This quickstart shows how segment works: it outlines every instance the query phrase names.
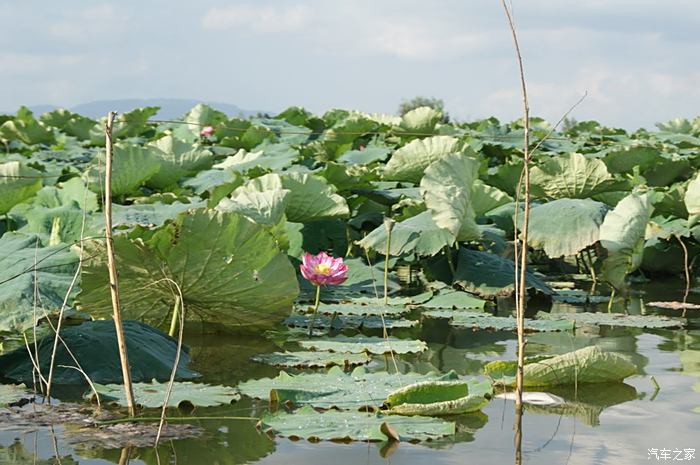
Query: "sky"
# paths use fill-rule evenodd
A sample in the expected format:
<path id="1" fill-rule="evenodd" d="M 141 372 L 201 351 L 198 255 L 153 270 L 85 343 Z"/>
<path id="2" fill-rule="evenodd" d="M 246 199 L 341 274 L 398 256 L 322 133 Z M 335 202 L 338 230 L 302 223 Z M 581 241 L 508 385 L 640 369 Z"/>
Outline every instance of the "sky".
<path id="1" fill-rule="evenodd" d="M 22 1 L 0 0 L 0 83 L 0 109 L 13 111 L 21 105 L 49 104 L 67 107 L 96 100 L 135 98 L 182 98 L 231 103 L 245 109 L 276 112 L 294 104 L 319 114 L 331 108 L 348 108 L 368 112 L 395 113 L 401 101 L 420 95 L 442 99 L 452 118 L 467 120 L 495 116 L 505 121 L 520 117 L 522 110 L 518 70 L 511 38 L 500 0 L 304 0 L 292 1 L 254 0 L 226 1 L 220 0 Z M 532 114 L 556 122 L 586 92 L 586 98 L 570 115 L 578 120 L 594 119 L 608 125 L 634 129 L 678 117 L 696 117 L 700 112 L 700 0 L 511 0 L 521 45 Z"/>

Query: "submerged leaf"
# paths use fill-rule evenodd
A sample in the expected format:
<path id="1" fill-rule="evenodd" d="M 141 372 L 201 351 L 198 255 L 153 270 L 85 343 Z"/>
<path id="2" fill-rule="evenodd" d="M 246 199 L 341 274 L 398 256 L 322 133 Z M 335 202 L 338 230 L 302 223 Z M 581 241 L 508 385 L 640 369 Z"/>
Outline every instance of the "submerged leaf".
<path id="1" fill-rule="evenodd" d="M 538 320 L 559 321 L 573 321 L 578 325 L 592 324 L 599 325 L 631 327 L 644 328 L 678 328 L 684 326 L 685 320 L 653 315 L 632 315 L 613 313 L 591 313 L 587 312 L 575 313 L 550 313 L 541 311 L 537 313 Z"/>

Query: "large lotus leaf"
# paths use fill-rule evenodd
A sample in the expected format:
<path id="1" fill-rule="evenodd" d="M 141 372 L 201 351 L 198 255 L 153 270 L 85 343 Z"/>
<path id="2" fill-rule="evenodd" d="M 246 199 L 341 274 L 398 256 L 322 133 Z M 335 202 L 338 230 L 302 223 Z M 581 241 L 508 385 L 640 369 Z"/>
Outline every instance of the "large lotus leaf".
<path id="1" fill-rule="evenodd" d="M 692 122 L 686 118 L 675 118 L 665 123 L 656 123 L 655 126 L 661 131 L 665 131 L 670 133 L 683 134 L 687 134 L 700 133 L 700 118 L 695 118 Z"/>
<path id="2" fill-rule="evenodd" d="M 174 302 L 174 287 L 163 278 L 171 278 L 180 286 L 188 316 L 197 315 L 204 319 L 225 324 L 244 326 L 256 325 L 263 326 L 270 325 L 287 313 L 298 293 L 296 275 L 286 255 L 279 250 L 273 237 L 260 226 L 237 214 L 227 214 L 199 209 L 181 213 L 173 222 L 158 229 L 147 242 L 116 235 L 114 242 L 119 272 L 120 296 L 125 317 L 150 322 L 156 326 L 161 325 L 168 319 Z M 93 257 L 84 264 L 82 280 L 83 291 L 79 298 L 80 306 L 96 316 L 105 316 L 111 313 L 103 244 L 91 243 L 88 256 Z"/>
<path id="3" fill-rule="evenodd" d="M 474 155 L 471 150 L 463 148 L 463 144 L 456 138 L 449 136 L 434 136 L 423 139 L 417 139 L 396 150 L 385 166 L 384 177 L 387 180 L 391 180 L 412 182 L 417 184 L 421 179 L 426 168 L 434 162 L 452 153 L 466 153 L 469 155 Z"/>
<path id="4" fill-rule="evenodd" d="M 63 327 L 61 337 L 79 363 L 82 369 L 94 383 L 106 384 L 111 383 L 122 383 L 122 374 L 114 323 L 111 319 L 86 322 L 78 326 Z M 126 320 L 123 324 L 132 379 L 135 382 L 169 379 L 177 351 L 177 341 L 154 328 L 136 321 Z M 33 366 L 24 346 L 12 352 L 0 356 L 0 370 L 6 378 L 26 383 L 33 383 Z M 58 343 L 53 378 L 54 383 L 62 385 L 87 385 L 83 374 L 73 368 L 75 363 L 63 344 Z M 54 337 L 50 335 L 38 341 L 41 372 L 44 376 L 48 375 Z M 177 374 L 177 379 L 191 379 L 200 376 L 186 367 L 190 360 L 187 354 L 184 350 L 180 356 Z"/>
<path id="5" fill-rule="evenodd" d="M 455 434 L 455 423 L 430 417 L 386 416 L 380 413 L 366 412 L 347 412 L 329 411 L 320 413 L 307 406 L 291 414 L 284 411 L 264 414 L 260 421 L 259 426 L 263 431 L 294 439 L 299 438 L 304 438 L 308 440 L 359 441 L 372 441 L 381 442 L 390 440 L 413 441 L 432 440 Z"/>
<path id="6" fill-rule="evenodd" d="M 626 276 L 638 268 L 641 264 L 643 256 L 644 239 L 647 226 L 653 208 L 648 194 L 637 194 L 633 193 L 621 200 L 615 208 L 607 214 L 600 228 L 600 243 L 608 252 L 608 256 L 603 263 L 603 278 L 614 287 L 619 289 L 624 287 Z"/>
<path id="7" fill-rule="evenodd" d="M 439 111 L 430 107 L 425 106 L 416 108 L 404 114 L 401 118 L 399 134 L 403 132 L 423 136 L 434 133 L 436 125 L 443 119 L 443 114 Z"/>
<path id="8" fill-rule="evenodd" d="M 363 367 L 356 368 L 350 373 L 346 373 L 339 367 L 333 367 L 326 373 L 306 373 L 291 375 L 283 371 L 274 379 L 267 378 L 245 381 L 238 386 L 241 393 L 249 397 L 266 400 L 271 398 L 280 402 L 290 401 L 296 404 L 308 404 L 318 408 L 332 408 L 359 409 L 363 407 L 380 407 L 391 392 L 403 386 L 423 381 L 457 380 L 457 373 L 438 374 L 434 373 L 422 374 L 411 372 L 407 373 L 369 372 Z"/>
<path id="9" fill-rule="evenodd" d="M 588 199 L 559 199 L 531 208 L 530 216 L 528 244 L 536 249 L 543 249 L 550 258 L 573 255 L 596 243 L 599 239 L 601 225 L 608 209 L 605 204 Z"/>
<path id="10" fill-rule="evenodd" d="M 458 255 L 458 261 L 454 277 L 454 283 L 469 292 L 486 299 L 492 299 L 498 296 L 505 296 L 512 295 L 514 291 L 515 271 L 515 266 L 512 260 L 490 253 L 461 248 Z M 530 272 L 526 272 L 526 284 L 528 288 L 533 288 L 547 295 L 552 294 L 551 288 L 541 279 Z"/>
<path id="11" fill-rule="evenodd" d="M 361 150 L 353 150 L 345 152 L 338 160 L 338 162 L 352 165 L 355 164 L 359 164 L 364 165 L 372 163 L 376 161 L 382 161 L 386 159 L 387 155 L 391 152 L 391 148 L 386 146 L 368 146 Z"/>
<path id="12" fill-rule="evenodd" d="M 23 165 L 17 161 L 12 161 L 0 164 L 0 215 L 4 215 L 15 205 L 35 195 L 42 188 L 41 172 Z"/>
<path id="13" fill-rule="evenodd" d="M 276 225 L 282 220 L 286 207 L 289 190 L 283 189 L 260 191 L 248 189 L 246 186 L 240 186 L 231 194 L 230 198 L 225 198 L 221 200 L 217 206 L 217 210 L 225 212 L 234 212 L 239 213 L 262 225 Z"/>
<path id="14" fill-rule="evenodd" d="M 40 144 L 45 144 L 49 145 L 55 143 L 55 139 L 53 131 L 49 128 L 45 127 L 41 124 L 29 112 L 23 117 L 19 116 L 13 120 L 5 121 L 0 128 L 0 137 L 9 141 L 13 141 L 17 140 L 29 145 Z"/>
<path id="15" fill-rule="evenodd" d="M 402 221 L 394 224 L 391 235 L 390 250 L 390 256 L 396 256 L 405 255 L 414 253 L 421 256 L 430 256 L 434 255 L 454 241 L 454 236 L 447 230 L 436 225 L 430 212 L 426 211 Z M 361 247 L 372 250 L 382 254 L 386 253 L 387 235 L 386 227 L 382 224 L 375 229 L 358 243 Z"/>
<path id="16" fill-rule="evenodd" d="M 427 346 L 425 342 L 419 340 L 415 340 L 361 336 L 337 336 L 332 338 L 305 340 L 307 341 L 299 341 L 300 346 L 304 348 L 320 351 L 358 353 L 382 354 L 391 353 L 401 354 L 412 353 L 418 353 L 426 350 Z"/>
<path id="17" fill-rule="evenodd" d="M 663 316 L 649 315 L 632 315 L 612 313 L 590 313 L 586 312 L 576 313 L 550 313 L 541 311 L 537 313 L 538 320 L 557 321 L 573 321 L 578 325 L 600 325 L 630 327 L 643 328 L 679 328 L 684 326 L 686 320 L 675 318 L 671 318 Z"/>
<path id="18" fill-rule="evenodd" d="M 143 147 L 132 145 L 115 144 L 113 153 L 112 174 L 112 185 L 111 190 L 113 198 L 120 198 L 137 193 L 139 188 L 143 185 L 160 170 L 161 166 L 160 160 L 165 157 L 157 147 Z M 96 163 L 89 172 L 90 178 L 90 188 L 94 191 L 100 193 L 104 186 L 105 164 L 105 153 L 101 152 Z"/>
<path id="19" fill-rule="evenodd" d="M 647 226 L 645 234 L 645 248 L 651 247 L 677 237 L 677 238 L 688 237 L 691 235 L 691 231 L 688 227 L 688 221 L 683 218 L 667 218 L 656 216 L 651 218 Z"/>
<path id="20" fill-rule="evenodd" d="M 592 383 L 605 383 L 618 382 L 637 373 L 637 367 L 624 356 L 610 352 L 604 352 L 597 346 L 592 346 L 553 357 L 536 357 L 526 361 L 523 371 L 524 387 L 543 386 L 570 385 Z M 487 375 L 493 378 L 495 382 L 509 386 L 513 386 L 517 361 L 495 361 L 487 364 L 484 368 Z"/>
<path id="21" fill-rule="evenodd" d="M 42 114 L 39 120 L 46 125 L 54 127 L 66 134 L 76 137 L 80 140 L 90 140 L 90 131 L 94 128 L 97 123 L 96 121 L 73 112 L 61 108 L 53 111 Z"/>
<path id="22" fill-rule="evenodd" d="M 149 119 L 157 114 L 160 108 L 157 106 L 149 106 L 135 109 L 129 112 L 118 114 L 114 121 L 113 130 L 113 139 L 119 139 L 139 136 L 152 129 L 148 122 Z M 91 143 L 94 145 L 103 145 L 105 142 L 105 137 L 104 130 L 106 118 L 101 118 L 99 124 L 92 129 L 90 136 Z"/>
<path id="23" fill-rule="evenodd" d="M 483 313 L 455 310 L 433 310 L 422 313 L 424 316 L 432 318 L 445 318 L 450 320 L 449 325 L 455 327 L 459 328 L 478 329 L 485 329 L 507 331 L 515 331 L 517 328 L 517 320 L 513 317 L 501 317 Z M 574 330 L 574 322 L 569 320 L 563 320 L 543 321 L 526 318 L 524 324 L 525 331 L 532 332 L 545 332 Z"/>
<path id="24" fill-rule="evenodd" d="M 657 163 L 661 162 L 663 158 L 661 151 L 657 148 L 649 146 L 620 146 L 608 151 L 602 159 L 606 165 L 610 173 L 616 174 L 619 173 L 632 173 L 635 167 L 638 167 L 641 172 L 653 167 Z"/>
<path id="25" fill-rule="evenodd" d="M 344 198 L 337 194 L 334 186 L 327 183 L 324 178 L 306 173 L 295 173 L 286 173 L 282 176 L 272 173 L 253 179 L 246 184 L 247 189 L 260 191 L 285 189 L 290 191 L 285 210 L 286 217 L 291 222 L 301 223 L 330 218 L 347 217 L 349 213 L 348 205 Z"/>
<path id="26" fill-rule="evenodd" d="M 225 170 L 211 169 L 202 171 L 195 176 L 184 181 L 183 186 L 192 189 L 195 194 L 209 198 L 209 202 L 208 206 L 212 208 L 217 205 L 220 200 L 230 194 L 234 189 L 243 184 L 243 178 L 241 174 L 231 170 Z"/>
<path id="27" fill-rule="evenodd" d="M 85 183 L 81 178 L 76 177 L 55 186 L 46 186 L 36 193 L 36 195 L 32 202 L 33 205 L 50 208 L 54 208 L 75 203 L 82 209 L 90 212 L 98 210 L 99 206 L 96 194 L 88 189 Z"/>
<path id="28" fill-rule="evenodd" d="M 0 407 L 4 407 L 11 403 L 13 403 L 25 398 L 31 397 L 32 395 L 23 384 L 19 385 L 5 384 L 0 384 Z"/>
<path id="29" fill-rule="evenodd" d="M 573 153 L 568 157 L 562 157 L 552 158 L 546 161 L 542 165 L 533 167 L 531 171 L 530 178 L 533 189 L 541 191 L 547 196 L 557 199 L 564 198 L 588 198 L 598 193 L 621 190 L 621 183 L 613 179 L 603 161 L 596 159 L 590 159 L 579 153 Z"/>
<path id="30" fill-rule="evenodd" d="M 147 182 L 148 186 L 160 190 L 177 185 L 177 183 L 181 178 L 194 175 L 200 171 L 211 168 L 214 162 L 214 155 L 211 151 L 200 145 L 192 144 L 168 135 L 148 145 L 160 149 L 154 152 L 160 164 L 160 169 Z"/>
<path id="31" fill-rule="evenodd" d="M 282 145 L 286 147 L 286 151 L 282 152 L 278 150 L 274 153 L 269 153 L 264 150 L 258 150 L 258 146 L 254 152 L 248 152 L 244 149 L 240 149 L 236 154 L 228 157 L 222 162 L 214 166 L 219 169 L 228 169 L 239 172 L 244 173 L 252 169 L 260 169 L 265 170 L 280 171 L 290 166 L 299 155 L 299 153 L 285 144 L 272 144 L 275 145 Z"/>
<path id="32" fill-rule="evenodd" d="M 475 180 L 478 174 L 479 163 L 477 159 L 458 154 L 450 154 L 430 164 L 425 171 L 420 183 L 421 193 L 436 225 L 449 231 L 456 240 L 465 241 L 478 239 L 481 235 L 475 220 L 475 213 L 472 203 L 472 191 Z"/>
<path id="33" fill-rule="evenodd" d="M 303 351 L 299 352 L 286 352 L 282 353 L 278 352 L 255 355 L 250 359 L 256 362 L 285 368 L 290 367 L 323 368 L 336 365 L 341 366 L 349 366 L 365 364 L 371 362 L 371 356 L 365 353 L 341 353 Z"/>
<path id="34" fill-rule="evenodd" d="M 52 208 L 48 208 L 40 206 L 27 206 L 27 208 L 13 210 L 12 215 L 21 210 L 26 224 L 17 231 L 27 233 L 38 233 L 49 239 L 43 241 L 49 245 L 56 245 L 62 243 L 70 243 L 77 242 L 83 237 L 92 235 L 89 225 L 83 228 L 83 223 L 88 221 L 83 210 L 75 203 L 71 203 L 63 206 Z"/>
<path id="35" fill-rule="evenodd" d="M 430 403 L 442 401 L 453 400 L 466 396 L 470 391 L 466 382 L 462 380 L 452 380 L 450 381 L 427 381 L 411 384 L 398 389 L 388 394 L 385 404 L 389 407 L 392 407 L 407 403 Z"/>
<path id="36" fill-rule="evenodd" d="M 504 192 L 497 188 L 486 184 L 477 178 L 474 182 L 471 194 L 471 203 L 477 217 L 485 214 L 497 208 L 510 203 L 513 202 L 513 198 Z"/>
<path id="37" fill-rule="evenodd" d="M 208 407 L 220 405 L 226 405 L 239 400 L 240 396 L 234 388 L 227 386 L 215 385 L 187 382 L 174 382 L 172 386 L 168 402 L 168 407 L 177 407 L 183 404 L 190 404 L 197 407 Z M 168 382 L 161 383 L 154 380 L 150 382 L 137 382 L 132 385 L 136 404 L 148 408 L 162 408 L 169 386 Z M 112 402 L 122 406 L 127 406 L 123 384 L 96 384 L 95 387 L 102 401 Z M 85 396 L 89 398 L 93 396 L 93 392 L 88 392 Z"/>
<path id="38" fill-rule="evenodd" d="M 39 236 L 14 233 L 6 233 L 0 239 L 0 332 L 20 331 L 33 327 L 37 321 L 45 316 L 45 312 L 52 314 L 61 307 L 67 294 L 70 302 L 78 291 L 77 285 L 69 292 L 70 285 L 76 270 L 77 256 L 64 246 L 42 247 Z M 35 302 L 37 315 L 34 315 Z"/>
<path id="39" fill-rule="evenodd" d="M 697 174 L 687 186 L 684 200 L 686 208 L 688 212 L 688 219 L 689 227 L 691 227 L 697 223 L 700 218 L 700 174 Z"/>
<path id="40" fill-rule="evenodd" d="M 483 179 L 486 184 L 497 188 L 512 196 L 516 193 L 524 166 L 522 160 L 518 159 L 514 163 L 506 164 L 501 164 L 488 170 L 488 174 Z"/>

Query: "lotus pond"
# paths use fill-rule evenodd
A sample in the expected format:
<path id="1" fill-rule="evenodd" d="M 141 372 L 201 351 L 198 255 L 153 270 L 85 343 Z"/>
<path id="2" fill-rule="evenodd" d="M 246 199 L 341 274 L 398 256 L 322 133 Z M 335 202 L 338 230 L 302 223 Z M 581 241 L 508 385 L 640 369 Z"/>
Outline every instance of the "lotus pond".
<path id="1" fill-rule="evenodd" d="M 274 117 L 239 119 L 199 104 L 178 121 L 157 121 L 157 108 L 143 108 L 119 116 L 114 130 L 113 229 L 124 328 L 138 408 L 136 422 L 127 421 L 106 264 L 102 188 L 104 184 L 104 124 L 60 109 L 37 117 L 25 109 L 0 118 L 4 150 L 0 164 L 0 462 L 17 464 L 304 463 L 500 463 L 514 460 L 514 409 L 511 392 L 516 345 L 513 292 L 515 243 L 523 212 L 517 190 L 522 164 L 522 123 L 490 119 L 467 123 L 445 123 L 440 113 L 424 106 L 401 117 L 334 110 L 319 117 L 293 107 Z M 700 447 L 700 315 L 694 270 L 700 244 L 700 120 L 676 120 L 632 133 L 587 121 L 557 131 L 544 121 L 533 118 L 532 206 L 529 231 L 526 392 L 522 426 L 523 462 L 589 464 L 676 460 L 694 463 Z M 299 273 L 303 254 L 324 252 L 343 260 L 332 265 L 344 275 L 318 288 Z M 184 343 L 168 403 L 166 425 L 157 447 L 153 444 L 182 330 Z"/>

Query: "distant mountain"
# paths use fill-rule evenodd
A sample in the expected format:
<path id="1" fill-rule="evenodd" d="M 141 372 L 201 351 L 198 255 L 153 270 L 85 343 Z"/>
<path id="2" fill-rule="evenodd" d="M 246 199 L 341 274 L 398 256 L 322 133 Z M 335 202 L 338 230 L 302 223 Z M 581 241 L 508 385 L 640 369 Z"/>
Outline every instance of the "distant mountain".
<path id="1" fill-rule="evenodd" d="M 204 103 L 232 117 L 237 116 L 245 117 L 254 116 L 259 113 L 271 113 L 259 110 L 247 110 L 231 104 L 218 102 L 204 102 L 192 99 L 178 99 L 157 98 L 153 99 L 131 99 L 101 100 L 77 105 L 68 109 L 72 111 L 91 118 L 98 118 L 104 116 L 110 111 L 127 112 L 137 108 L 148 106 L 159 106 L 160 110 L 155 117 L 163 119 L 170 119 L 179 118 L 198 103 Z M 54 110 L 60 107 L 53 105 L 31 105 L 27 107 L 37 115 Z M 6 114 L 14 114 L 16 109 L 10 111 L 0 112 Z"/>

